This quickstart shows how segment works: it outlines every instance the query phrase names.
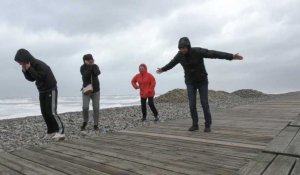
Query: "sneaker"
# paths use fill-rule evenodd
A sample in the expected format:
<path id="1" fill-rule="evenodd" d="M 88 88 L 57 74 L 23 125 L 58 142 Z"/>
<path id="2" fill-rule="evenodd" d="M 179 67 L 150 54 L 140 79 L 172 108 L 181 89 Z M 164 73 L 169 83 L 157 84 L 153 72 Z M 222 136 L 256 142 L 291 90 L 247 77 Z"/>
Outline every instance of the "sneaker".
<path id="1" fill-rule="evenodd" d="M 209 127 L 205 127 L 204 132 L 211 132 L 211 128 Z"/>
<path id="2" fill-rule="evenodd" d="M 143 117 L 141 120 L 142 122 L 146 120 L 146 117 Z"/>
<path id="3" fill-rule="evenodd" d="M 157 116 L 156 116 L 154 120 L 155 122 L 160 120 L 159 119 Z"/>
<path id="4" fill-rule="evenodd" d="M 50 139 L 55 135 L 55 131 L 54 133 L 48 133 L 42 138 L 45 139 Z"/>
<path id="5" fill-rule="evenodd" d="M 52 139 L 58 141 L 66 139 L 65 138 L 65 134 L 56 133 L 52 138 Z"/>
<path id="6" fill-rule="evenodd" d="M 84 131 L 86 129 L 87 123 L 88 122 L 83 122 L 82 126 L 81 127 L 81 131 Z"/>
<path id="7" fill-rule="evenodd" d="M 194 126 L 194 125 L 190 127 L 189 130 L 190 131 L 194 131 L 199 130 L 199 126 L 198 125 Z"/>
<path id="8" fill-rule="evenodd" d="M 94 125 L 94 131 L 99 132 L 100 131 L 98 126 L 96 125 Z"/>

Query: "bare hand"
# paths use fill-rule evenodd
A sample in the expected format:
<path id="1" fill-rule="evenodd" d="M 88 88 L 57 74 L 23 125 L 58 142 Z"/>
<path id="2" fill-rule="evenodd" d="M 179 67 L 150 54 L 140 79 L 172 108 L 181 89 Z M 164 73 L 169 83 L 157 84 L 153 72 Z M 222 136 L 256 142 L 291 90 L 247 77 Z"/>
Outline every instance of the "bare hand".
<path id="1" fill-rule="evenodd" d="M 233 55 L 233 60 L 243 60 L 243 56 L 239 55 L 239 53 Z"/>
<path id="2" fill-rule="evenodd" d="M 161 74 L 163 72 L 161 68 L 157 68 L 157 69 L 156 73 L 159 74 Z"/>

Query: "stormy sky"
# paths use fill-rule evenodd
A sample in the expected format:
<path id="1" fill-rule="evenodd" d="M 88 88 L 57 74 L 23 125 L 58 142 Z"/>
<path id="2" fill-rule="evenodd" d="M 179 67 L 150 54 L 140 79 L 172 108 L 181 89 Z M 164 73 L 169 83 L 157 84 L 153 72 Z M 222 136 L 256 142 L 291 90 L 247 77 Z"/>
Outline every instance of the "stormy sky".
<path id="1" fill-rule="evenodd" d="M 299 79 L 300 71 L 300 1 L 296 0 L 225 0 L 190 1 L 186 0 L 162 0 L 158 1 L 148 0 L 89 0 L 54 0 L 50 1 L 34 0 L 23 1 L 19 0 L 2 0 L 0 8 L 0 71 L 0 97 L 28 97 L 37 95 L 35 84 L 25 80 L 21 72 L 21 67 L 14 62 L 15 53 L 20 48 L 25 48 L 31 52 L 33 56 L 47 63 L 52 69 L 58 82 L 59 96 L 79 96 L 82 83 L 79 69 L 82 64 L 82 55 L 89 53 L 93 55 L 102 72 L 100 76 L 101 94 L 106 95 L 114 95 L 137 94 L 130 84 L 132 78 L 138 71 L 139 64 L 144 63 L 148 65 L 149 72 L 153 74 L 157 81 L 156 91 L 160 94 L 175 88 L 185 88 L 183 71 L 180 65 L 165 73 L 158 75 L 154 72 L 158 67 L 162 67 L 170 61 L 178 51 L 177 46 L 179 38 L 183 36 L 189 37 L 193 46 L 233 53 L 239 53 L 244 57 L 244 61 L 205 60 L 206 67 L 209 75 L 209 89 L 231 91 L 246 88 L 256 89 L 267 93 L 277 93 L 300 90 L 300 83 Z"/>

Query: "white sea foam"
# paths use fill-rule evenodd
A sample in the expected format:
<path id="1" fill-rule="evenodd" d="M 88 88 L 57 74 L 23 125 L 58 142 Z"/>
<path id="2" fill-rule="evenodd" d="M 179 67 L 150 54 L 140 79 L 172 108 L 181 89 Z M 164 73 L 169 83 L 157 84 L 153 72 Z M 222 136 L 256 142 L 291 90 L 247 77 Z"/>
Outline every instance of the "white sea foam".
<path id="1" fill-rule="evenodd" d="M 40 111 L 39 98 L 0 98 L 0 120 L 3 119 L 20 118 L 28 116 L 34 116 L 41 115 Z M 125 95 L 121 96 L 100 96 L 100 108 L 102 109 L 107 108 L 120 107 L 136 105 L 140 104 L 140 97 L 135 95 Z M 81 111 L 82 107 L 82 96 L 78 97 L 58 97 L 58 108 L 57 106 L 58 113 Z M 92 109 L 92 103 L 90 103 L 90 109 Z"/>

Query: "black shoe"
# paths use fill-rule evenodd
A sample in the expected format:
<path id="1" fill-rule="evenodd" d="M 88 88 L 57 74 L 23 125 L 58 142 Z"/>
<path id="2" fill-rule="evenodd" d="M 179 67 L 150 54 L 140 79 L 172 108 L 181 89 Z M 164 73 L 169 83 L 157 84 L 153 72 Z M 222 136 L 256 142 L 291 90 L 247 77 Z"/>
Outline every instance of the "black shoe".
<path id="1" fill-rule="evenodd" d="M 156 116 L 154 120 L 155 122 L 160 120 L 159 119 L 157 116 Z"/>
<path id="2" fill-rule="evenodd" d="M 141 120 L 142 122 L 146 120 L 146 117 L 143 117 Z"/>
<path id="3" fill-rule="evenodd" d="M 82 126 L 81 127 L 81 131 L 84 131 L 87 125 L 87 122 L 83 122 Z"/>
<path id="4" fill-rule="evenodd" d="M 194 125 L 190 127 L 189 130 L 190 131 L 194 131 L 199 130 L 199 126 L 197 126 L 199 125 L 195 126 Z"/>
<path id="5" fill-rule="evenodd" d="M 211 128 L 208 126 L 206 126 L 204 130 L 204 132 L 211 132 Z"/>
<path id="6" fill-rule="evenodd" d="M 99 131 L 99 127 L 96 125 L 94 125 L 94 131 L 98 131 L 97 132 Z"/>

